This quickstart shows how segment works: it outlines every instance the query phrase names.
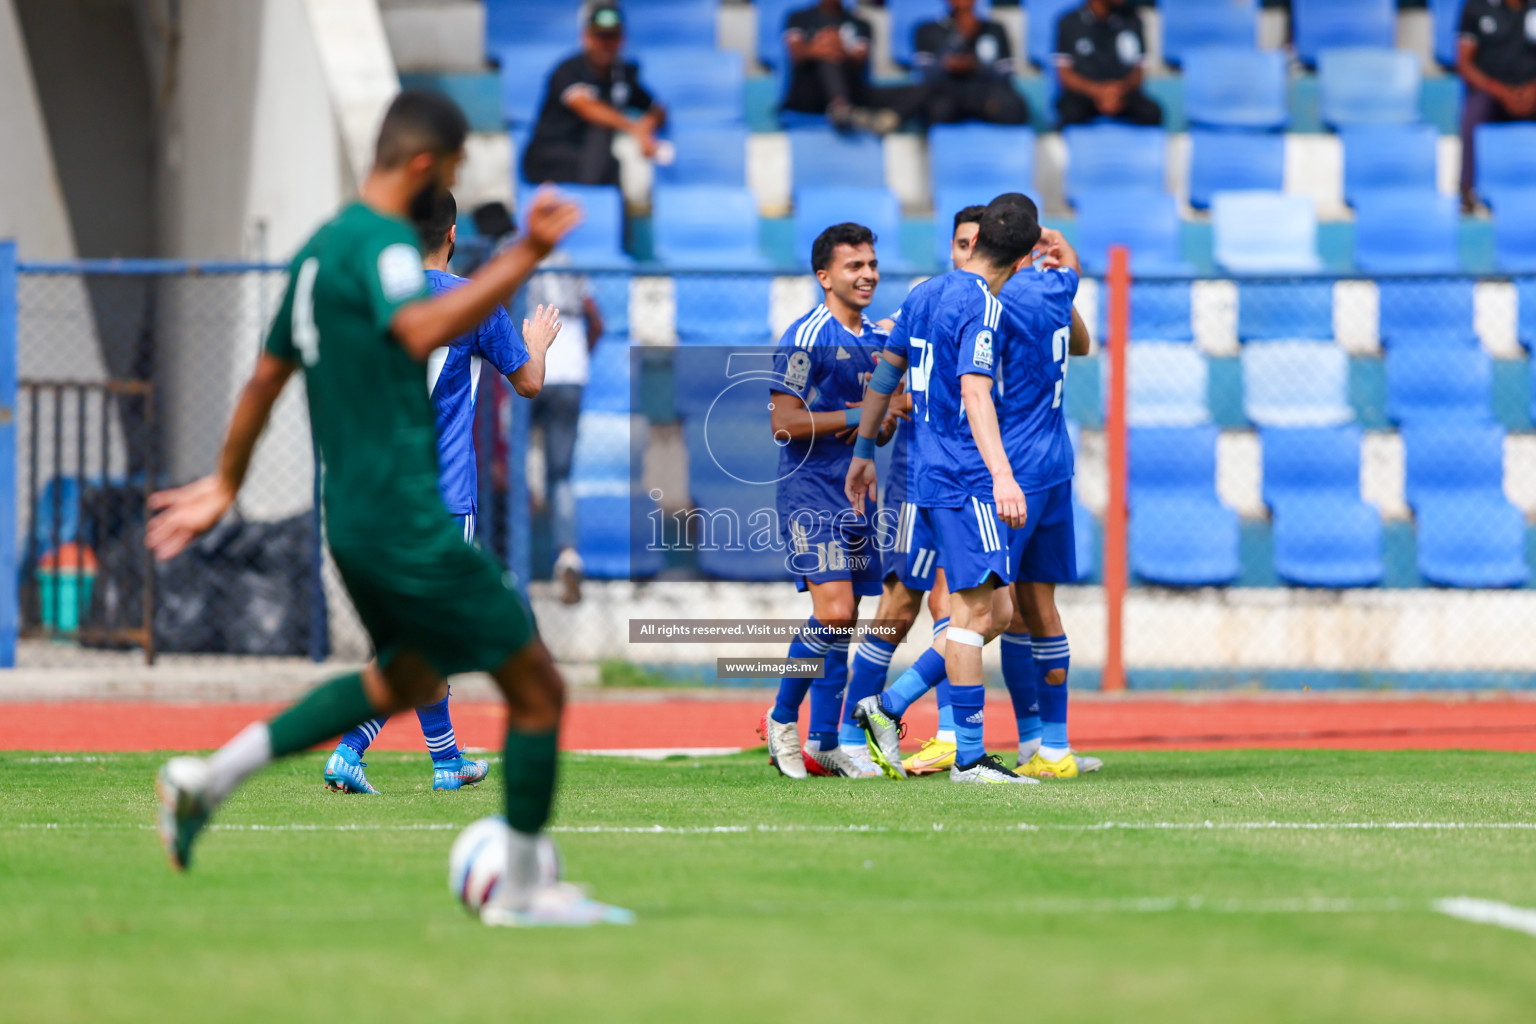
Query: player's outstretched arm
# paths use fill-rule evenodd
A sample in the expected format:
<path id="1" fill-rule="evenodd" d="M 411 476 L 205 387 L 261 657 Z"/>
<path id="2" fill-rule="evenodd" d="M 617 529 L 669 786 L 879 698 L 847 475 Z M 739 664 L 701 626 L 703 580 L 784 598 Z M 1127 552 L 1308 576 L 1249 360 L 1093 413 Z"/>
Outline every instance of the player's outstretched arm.
<path id="1" fill-rule="evenodd" d="M 877 477 L 873 456 L 888 412 L 891 397 L 906 370 L 907 359 L 888 347 L 865 390 L 855 444 L 855 451 L 845 480 L 845 493 L 853 509 L 860 514 L 865 514 L 866 499 L 871 501 L 876 497 Z"/>
<path id="2" fill-rule="evenodd" d="M 792 393 L 774 391 L 772 395 L 770 418 L 772 432 L 775 438 L 781 440 L 813 440 L 819 436 L 832 436 L 851 432 L 846 412 L 839 411 L 813 412 L 806 407 L 802 398 Z"/>
<path id="3" fill-rule="evenodd" d="M 563 326 L 558 308 L 552 305 L 547 307 L 540 304 L 532 317 L 523 321 L 522 334 L 529 358 L 518 369 L 507 375 L 509 381 L 520 396 L 526 398 L 536 397 L 542 389 L 545 375 L 546 353 Z"/>
<path id="4" fill-rule="evenodd" d="M 1002 441 L 992 392 L 995 382 L 991 377 L 976 372 L 961 375 L 961 395 L 964 408 L 977 448 L 993 480 L 994 502 L 997 514 L 1009 527 L 1018 528 L 1024 525 L 1027 513 L 1025 497 L 1015 480 Z"/>
<path id="5" fill-rule="evenodd" d="M 390 332 L 411 357 L 424 362 L 433 350 L 472 331 L 499 305 L 503 305 L 534 271 L 541 260 L 581 221 L 581 210 L 574 202 L 559 198 L 553 190 L 541 189 L 532 200 L 525 236 L 487 263 L 463 286 L 400 308 L 390 320 Z"/>
<path id="6" fill-rule="evenodd" d="M 255 445 L 268 420 L 272 407 L 295 368 L 295 364 L 264 352 L 242 392 L 232 416 L 216 473 L 179 488 L 155 493 L 149 498 L 149 507 L 156 513 L 146 527 L 146 545 L 161 560 L 170 559 L 179 553 L 198 536 L 216 524 L 232 505 L 248 469 Z"/>

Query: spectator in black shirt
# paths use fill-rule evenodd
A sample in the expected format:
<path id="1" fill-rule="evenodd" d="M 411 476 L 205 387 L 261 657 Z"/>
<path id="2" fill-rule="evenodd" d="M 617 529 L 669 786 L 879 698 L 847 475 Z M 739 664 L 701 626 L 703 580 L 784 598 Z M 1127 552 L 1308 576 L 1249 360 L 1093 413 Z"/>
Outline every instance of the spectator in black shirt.
<path id="1" fill-rule="evenodd" d="M 895 130 L 903 119 L 918 112 L 926 91 L 920 87 L 874 88 L 869 79 L 870 23 L 845 9 L 843 0 L 818 0 L 810 6 L 792 11 L 786 17 L 783 36 L 792 66 L 781 110 L 824 115 L 839 129 L 862 128 L 883 134 Z"/>
<path id="2" fill-rule="evenodd" d="M 1086 123 L 1100 117 L 1153 127 L 1162 123 L 1162 107 L 1143 91 L 1144 36 L 1140 14 L 1123 0 L 1089 0 L 1082 7 L 1070 10 L 1058 20 L 1055 58 L 1060 84 L 1057 108 L 1061 127 Z"/>
<path id="3" fill-rule="evenodd" d="M 1467 86 L 1460 132 L 1462 148 L 1461 187 L 1463 209 L 1470 213 L 1476 206 L 1473 190 L 1475 175 L 1474 131 L 1480 123 L 1536 120 L 1536 0 L 1466 0 L 1461 16 L 1456 68 Z"/>
<path id="4" fill-rule="evenodd" d="M 1006 32 L 1000 23 L 979 18 L 975 12 L 975 0 L 949 0 L 950 17 L 918 25 L 914 37 L 915 63 L 932 89 L 926 97 L 925 119 L 929 124 L 980 121 L 998 124 L 1022 124 L 1028 121 L 1028 109 L 1024 99 L 1012 85 L 1013 56 Z"/>
<path id="5" fill-rule="evenodd" d="M 523 180 L 536 184 L 548 181 L 596 185 L 619 185 L 619 165 L 611 150 L 616 131 L 634 136 L 647 159 L 654 157 L 657 147 L 656 133 L 665 121 L 665 111 L 639 81 L 637 65 L 620 57 L 623 40 L 623 18 L 618 8 L 601 2 L 588 8 L 584 16 L 583 49 L 554 68 L 546 85 L 542 108 L 522 160 Z M 628 115 L 631 110 L 640 112 L 638 118 Z"/>

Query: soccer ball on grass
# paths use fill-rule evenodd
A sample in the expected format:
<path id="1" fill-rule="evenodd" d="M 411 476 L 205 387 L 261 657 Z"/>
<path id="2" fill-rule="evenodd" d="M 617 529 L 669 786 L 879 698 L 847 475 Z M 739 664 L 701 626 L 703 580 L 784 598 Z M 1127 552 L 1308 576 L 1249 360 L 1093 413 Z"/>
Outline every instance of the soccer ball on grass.
<path id="1" fill-rule="evenodd" d="M 450 891 L 470 913 L 478 914 L 482 906 L 494 897 L 502 884 L 507 866 L 510 829 L 504 816 L 488 816 L 473 822 L 458 835 L 450 851 L 448 878 Z M 537 851 L 540 883 L 553 884 L 561 878 L 562 870 L 558 849 L 547 835 L 539 835 Z"/>

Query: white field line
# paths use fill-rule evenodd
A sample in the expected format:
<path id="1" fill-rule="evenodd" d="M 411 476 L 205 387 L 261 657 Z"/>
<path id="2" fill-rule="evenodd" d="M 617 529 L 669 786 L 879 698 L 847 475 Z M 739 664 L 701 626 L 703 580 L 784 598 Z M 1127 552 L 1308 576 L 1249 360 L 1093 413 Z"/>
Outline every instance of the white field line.
<path id="1" fill-rule="evenodd" d="M 567 834 L 662 835 L 679 836 L 796 833 L 881 833 L 914 834 L 941 832 L 994 834 L 1050 832 L 1175 831 L 1208 832 L 1307 831 L 1536 831 L 1536 822 L 1203 822 L 1110 822 L 1083 824 L 1052 824 L 976 825 L 935 823 L 925 826 L 892 826 L 872 824 L 822 825 L 773 824 L 734 824 L 686 826 L 627 825 L 553 826 L 550 832 Z M 311 824 L 289 823 L 216 823 L 207 827 L 221 831 L 323 832 L 404 832 L 461 829 L 465 822 L 438 823 Z M 0 824 L 0 830 L 81 830 L 92 831 L 154 829 L 152 824 L 78 823 L 52 823 Z"/>
<path id="2" fill-rule="evenodd" d="M 1536 910 L 1519 907 L 1497 901 L 1463 897 L 1436 900 L 1432 905 L 1435 910 L 1446 915 L 1475 923 L 1492 925 L 1536 936 Z"/>

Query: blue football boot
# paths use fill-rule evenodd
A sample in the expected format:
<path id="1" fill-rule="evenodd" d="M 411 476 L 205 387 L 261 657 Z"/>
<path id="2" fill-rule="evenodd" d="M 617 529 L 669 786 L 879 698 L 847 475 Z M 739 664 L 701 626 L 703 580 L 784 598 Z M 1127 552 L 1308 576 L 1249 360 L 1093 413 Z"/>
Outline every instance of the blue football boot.
<path id="1" fill-rule="evenodd" d="M 464 758 L 461 754 L 454 757 L 433 761 L 433 789 L 449 791 L 457 790 L 465 786 L 474 786 L 486 778 L 489 766 L 487 760 Z"/>
<path id="2" fill-rule="evenodd" d="M 364 772 L 366 765 L 361 759 L 361 754 L 349 745 L 341 742 L 327 760 L 324 771 L 324 778 L 327 789 L 335 792 L 379 795 L 379 791 L 370 784 Z"/>

